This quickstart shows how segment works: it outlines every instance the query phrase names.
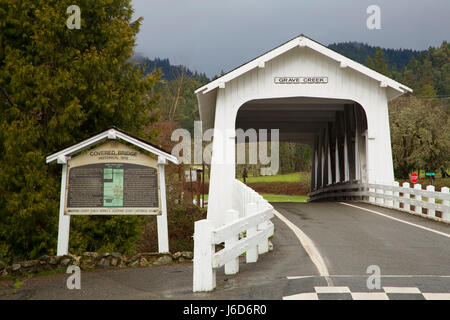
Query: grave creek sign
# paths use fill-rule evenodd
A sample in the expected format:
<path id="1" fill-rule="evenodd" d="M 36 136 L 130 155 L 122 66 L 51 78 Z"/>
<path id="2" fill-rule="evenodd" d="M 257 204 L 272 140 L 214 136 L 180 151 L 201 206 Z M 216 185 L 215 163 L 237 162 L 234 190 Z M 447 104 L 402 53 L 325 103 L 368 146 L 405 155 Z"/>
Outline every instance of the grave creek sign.
<path id="1" fill-rule="evenodd" d="M 325 77 L 321 76 L 319 77 L 275 77 L 274 79 L 274 83 L 277 84 L 327 84 L 328 82 L 328 77 Z"/>

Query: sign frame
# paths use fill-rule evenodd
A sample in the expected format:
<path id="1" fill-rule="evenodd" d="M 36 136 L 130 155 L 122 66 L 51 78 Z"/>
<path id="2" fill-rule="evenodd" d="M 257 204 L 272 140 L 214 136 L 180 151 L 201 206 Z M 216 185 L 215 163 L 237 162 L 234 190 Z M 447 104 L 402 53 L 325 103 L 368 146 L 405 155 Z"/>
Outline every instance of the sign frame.
<path id="1" fill-rule="evenodd" d="M 156 160 L 147 155 L 140 152 L 116 141 L 111 141 L 68 160 L 67 165 L 68 171 L 66 179 L 65 200 L 64 214 L 67 215 L 161 215 L 161 188 L 159 176 L 161 175 L 161 171 Z M 138 165 L 143 167 L 154 168 L 156 171 L 156 183 L 158 207 L 129 207 L 121 206 L 101 207 L 69 206 L 70 174 L 72 169 L 93 165 L 94 164 L 100 164 L 109 165 L 119 164 L 128 165 Z"/>

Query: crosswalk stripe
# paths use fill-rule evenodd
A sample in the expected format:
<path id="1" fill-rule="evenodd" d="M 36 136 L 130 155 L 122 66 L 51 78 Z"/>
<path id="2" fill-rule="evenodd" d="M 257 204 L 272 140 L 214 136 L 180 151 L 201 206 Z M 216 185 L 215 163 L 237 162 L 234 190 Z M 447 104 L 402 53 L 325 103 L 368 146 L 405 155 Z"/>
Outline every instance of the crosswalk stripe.
<path id="1" fill-rule="evenodd" d="M 300 294 L 296 294 L 288 296 L 283 297 L 283 300 L 319 300 L 318 297 L 317 293 L 298 293 Z"/>
<path id="2" fill-rule="evenodd" d="M 426 300 L 450 300 L 450 293 L 422 293 L 422 294 Z"/>
<path id="3" fill-rule="evenodd" d="M 387 293 L 396 293 L 401 294 L 405 293 L 412 294 L 419 294 L 422 292 L 416 287 L 383 287 L 384 291 Z"/>
<path id="4" fill-rule="evenodd" d="M 317 286 L 319 287 L 314 287 L 317 294 L 318 293 L 350 293 L 350 291 L 349 287 L 337 287 L 331 286 L 327 287 L 321 286 Z"/>
<path id="5" fill-rule="evenodd" d="M 389 300 L 389 298 L 386 293 L 382 292 L 352 292 L 351 295 L 353 300 Z"/>

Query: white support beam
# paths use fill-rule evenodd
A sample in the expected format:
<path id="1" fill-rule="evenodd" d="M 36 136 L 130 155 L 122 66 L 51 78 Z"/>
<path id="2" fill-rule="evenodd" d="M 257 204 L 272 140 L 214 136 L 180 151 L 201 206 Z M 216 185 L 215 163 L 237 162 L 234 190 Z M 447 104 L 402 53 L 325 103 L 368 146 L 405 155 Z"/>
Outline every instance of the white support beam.
<path id="1" fill-rule="evenodd" d="M 168 233 L 167 210 L 166 192 L 165 175 L 165 166 L 166 160 L 161 158 L 158 162 L 159 170 L 160 197 L 161 201 L 161 214 L 157 216 L 158 247 L 159 253 L 169 252 L 169 238 Z"/>
<path id="2" fill-rule="evenodd" d="M 310 188 L 311 190 L 315 190 L 316 178 L 317 180 L 316 171 L 316 160 L 317 162 L 316 155 L 316 145 L 315 140 L 312 147 L 312 162 L 311 179 Z"/>
<path id="3" fill-rule="evenodd" d="M 326 135 L 327 143 L 327 183 L 328 181 L 327 185 L 331 185 L 333 183 L 331 157 L 330 139 L 330 135 L 328 127 L 327 130 L 327 137 Z"/>
<path id="4" fill-rule="evenodd" d="M 66 201 L 66 192 L 67 172 L 68 170 L 66 162 L 62 167 L 61 187 L 60 196 L 59 220 L 58 235 L 57 252 L 57 256 L 62 256 L 68 254 L 69 245 L 70 223 L 70 216 L 64 214 L 65 205 Z"/>
<path id="5" fill-rule="evenodd" d="M 347 128 L 345 128 L 344 141 L 344 181 L 349 181 L 350 179 L 349 168 L 349 164 L 348 147 Z"/>
<path id="6" fill-rule="evenodd" d="M 354 147 L 355 153 L 355 179 L 359 181 L 360 179 L 361 181 L 361 163 L 360 159 L 359 142 L 360 136 L 359 138 L 360 133 L 359 132 L 358 113 L 355 106 L 354 110 L 355 122 L 355 143 Z"/>
<path id="7" fill-rule="evenodd" d="M 336 133 L 336 138 L 335 155 L 335 183 L 339 183 L 341 179 L 340 175 L 340 171 L 339 154 L 339 148 L 337 130 Z"/>
<path id="8" fill-rule="evenodd" d="M 321 159 L 320 170 L 321 174 L 320 179 L 320 186 L 323 187 L 326 185 L 324 180 L 325 178 L 324 172 L 325 166 L 325 160 L 324 143 L 324 139 L 322 134 L 321 136 L 321 140 L 322 142 L 320 148 Z"/>

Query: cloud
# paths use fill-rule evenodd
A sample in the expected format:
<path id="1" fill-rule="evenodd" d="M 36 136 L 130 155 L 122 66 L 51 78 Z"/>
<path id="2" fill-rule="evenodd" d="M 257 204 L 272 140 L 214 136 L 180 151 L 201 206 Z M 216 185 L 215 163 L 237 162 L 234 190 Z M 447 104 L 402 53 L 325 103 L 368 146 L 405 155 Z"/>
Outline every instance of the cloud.
<path id="1" fill-rule="evenodd" d="M 171 63 L 182 64 L 211 76 L 219 74 L 221 70 L 227 71 L 302 33 L 325 45 L 335 42 L 357 41 L 388 48 L 426 49 L 430 46 L 437 46 L 449 38 L 450 22 L 450 2 L 446 0 L 432 0 L 428 1 L 416 0 L 338 0 L 186 0 L 132 0 L 136 15 L 144 17 L 144 21 L 137 39 L 137 51 L 149 57 L 161 57 L 170 59 Z M 381 30 L 368 30 L 366 26 L 367 7 L 374 4 L 381 8 Z"/>

